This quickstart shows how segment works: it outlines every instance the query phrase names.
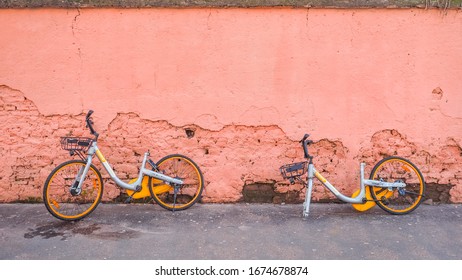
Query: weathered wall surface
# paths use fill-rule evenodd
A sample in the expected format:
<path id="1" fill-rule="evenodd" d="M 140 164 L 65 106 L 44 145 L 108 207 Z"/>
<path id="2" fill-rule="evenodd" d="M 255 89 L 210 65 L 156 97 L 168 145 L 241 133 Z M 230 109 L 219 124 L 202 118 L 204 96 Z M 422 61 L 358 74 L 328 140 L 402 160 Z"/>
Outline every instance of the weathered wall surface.
<path id="1" fill-rule="evenodd" d="M 135 178 L 142 154 L 149 148 L 156 159 L 170 153 L 183 153 L 194 159 L 202 168 L 206 181 L 205 202 L 259 201 L 298 202 L 305 195 L 301 185 L 290 186 L 280 177 L 278 167 L 283 164 L 302 160 L 302 151 L 297 141 L 308 131 L 316 142 L 312 149 L 318 169 L 348 194 L 358 187 L 359 161 L 365 161 L 370 169 L 382 156 L 397 154 L 409 158 L 419 166 L 427 181 L 430 195 L 435 201 L 462 202 L 462 114 L 460 110 L 462 81 L 462 35 L 462 14 L 461 10 L 387 9 L 207 9 L 0 9 L 0 93 L 0 202 L 40 199 L 43 182 L 52 168 L 69 156 L 59 148 L 59 137 L 67 135 L 88 135 L 84 128 L 84 113 L 93 108 L 96 127 L 101 133 L 100 147 L 122 179 Z M 104 198 L 111 201 L 120 196 L 120 190 L 108 182 Z M 318 185 L 314 190 L 315 200 L 333 199 L 331 195 Z"/>

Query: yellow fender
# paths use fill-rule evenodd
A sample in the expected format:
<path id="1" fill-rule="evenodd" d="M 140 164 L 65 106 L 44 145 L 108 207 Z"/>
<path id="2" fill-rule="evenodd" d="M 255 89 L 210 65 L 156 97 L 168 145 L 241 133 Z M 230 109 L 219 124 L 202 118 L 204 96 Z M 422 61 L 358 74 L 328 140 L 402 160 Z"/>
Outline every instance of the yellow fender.
<path id="1" fill-rule="evenodd" d="M 366 186 L 366 198 L 367 202 L 366 203 L 358 204 L 352 204 L 353 208 L 354 208 L 358 211 L 363 212 L 368 210 L 375 206 L 376 204 L 373 200 L 373 199 L 370 192 L 370 188 Z M 393 191 L 389 191 L 388 189 L 384 188 L 379 188 L 377 187 L 373 189 L 376 190 L 382 190 L 378 193 L 376 193 L 376 196 L 379 197 L 385 196 L 387 198 L 391 197 L 393 195 Z M 360 192 L 360 190 L 358 190 L 353 193 L 352 197 L 356 197 Z"/>
<path id="2" fill-rule="evenodd" d="M 135 192 L 131 190 L 126 190 L 126 192 L 130 197 L 133 193 L 133 198 L 135 199 L 139 199 L 151 196 L 151 194 L 149 190 L 149 185 L 148 187 L 149 180 L 148 176 L 145 176 L 142 181 L 141 188 L 142 186 L 142 188 L 140 192 Z M 154 184 L 153 190 L 156 195 L 170 191 L 173 188 L 169 185 L 165 184 L 163 184 L 161 180 L 158 180 L 153 178 L 152 181 L 153 186 Z M 137 178 L 130 180 L 129 184 L 136 182 Z"/>
<path id="3" fill-rule="evenodd" d="M 354 204 L 352 204 L 352 207 L 356 210 L 360 212 L 363 212 L 368 210 L 374 207 L 376 204 L 373 200 L 370 192 L 370 188 L 368 187 L 366 187 L 366 195 L 365 193 L 366 199 L 366 203 Z M 358 196 L 360 192 L 360 190 L 358 190 L 354 192 L 352 196 L 353 198 Z"/>

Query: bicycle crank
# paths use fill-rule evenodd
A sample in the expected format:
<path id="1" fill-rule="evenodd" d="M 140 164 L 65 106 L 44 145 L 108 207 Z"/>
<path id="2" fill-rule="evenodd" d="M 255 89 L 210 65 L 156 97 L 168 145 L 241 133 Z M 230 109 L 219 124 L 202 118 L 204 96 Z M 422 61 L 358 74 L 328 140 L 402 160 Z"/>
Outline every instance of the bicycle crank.
<path id="1" fill-rule="evenodd" d="M 140 188 L 140 190 L 133 191 L 127 189 L 126 192 L 128 195 L 134 199 L 139 199 L 151 196 L 148 185 L 149 177 L 145 176 L 142 181 Z M 129 181 L 129 184 L 136 182 L 137 178 L 136 178 Z"/>

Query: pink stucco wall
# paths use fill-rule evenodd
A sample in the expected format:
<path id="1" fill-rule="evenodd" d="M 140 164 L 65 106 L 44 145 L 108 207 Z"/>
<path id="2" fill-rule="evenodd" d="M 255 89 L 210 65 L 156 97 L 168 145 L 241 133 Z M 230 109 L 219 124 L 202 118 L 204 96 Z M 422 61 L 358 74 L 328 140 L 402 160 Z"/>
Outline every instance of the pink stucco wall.
<path id="1" fill-rule="evenodd" d="M 3 159 L 0 163 L 0 201 L 24 200 L 40 196 L 43 182 L 51 169 L 69 156 L 58 148 L 59 137 L 71 131 L 75 134 L 83 133 L 83 113 L 92 108 L 96 125 L 101 134 L 101 148 L 110 162 L 127 178 L 136 177 L 137 155 L 150 148 L 159 157 L 173 152 L 184 153 L 196 160 L 202 168 L 207 183 L 204 201 L 240 201 L 244 184 L 266 183 L 282 194 L 294 191 L 303 196 L 301 186 L 287 186 L 279 175 L 278 166 L 303 159 L 297 140 L 308 131 L 314 140 L 315 162 L 331 180 L 348 194 L 357 189 L 359 161 L 366 161 L 371 168 L 375 161 L 387 154 L 398 154 L 410 158 L 421 168 L 430 187 L 448 195 L 451 202 L 462 202 L 462 54 L 462 10 L 386 9 L 46 9 L 0 9 L 0 149 Z M 119 195 L 119 190 L 109 183 L 104 197 L 111 199 Z M 316 199 L 331 198 L 329 194 L 317 186 L 314 195 Z M 194 138 L 186 138 L 185 127 L 196 131 Z"/>

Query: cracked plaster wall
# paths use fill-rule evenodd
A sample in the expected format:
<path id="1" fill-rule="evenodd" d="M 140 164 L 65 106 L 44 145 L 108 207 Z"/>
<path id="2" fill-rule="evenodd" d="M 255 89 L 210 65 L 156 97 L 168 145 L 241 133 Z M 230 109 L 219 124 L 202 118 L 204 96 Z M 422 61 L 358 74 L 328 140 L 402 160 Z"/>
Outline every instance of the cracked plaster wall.
<path id="1" fill-rule="evenodd" d="M 312 148 L 317 168 L 347 195 L 357 189 L 359 162 L 364 160 L 370 169 L 383 156 L 395 154 L 410 158 L 422 169 L 434 201 L 462 202 L 461 115 L 461 59 L 462 39 L 458 34 L 462 25 L 462 13 L 458 11 L 415 10 L 231 9 L 44 9 L 26 10 L 0 10 L 0 62 L 0 149 L 3 159 L 0 163 L 0 202 L 40 199 L 43 182 L 50 171 L 69 156 L 59 146 L 59 137 L 70 134 L 87 135 L 83 125 L 84 113 L 90 108 L 95 109 L 95 125 L 101 133 L 100 147 L 122 179 L 135 177 L 141 156 L 149 148 L 155 160 L 170 153 L 180 153 L 190 156 L 201 166 L 206 180 L 205 202 L 232 202 L 246 200 L 242 192 L 263 189 L 270 190 L 272 202 L 300 202 L 304 195 L 303 186 L 289 185 L 280 177 L 278 167 L 283 164 L 302 160 L 302 152 L 297 141 L 307 131 L 315 141 Z M 119 190 L 107 180 L 104 200 L 114 200 L 121 195 Z M 330 200 L 334 197 L 317 184 L 313 193 L 315 201 Z"/>

